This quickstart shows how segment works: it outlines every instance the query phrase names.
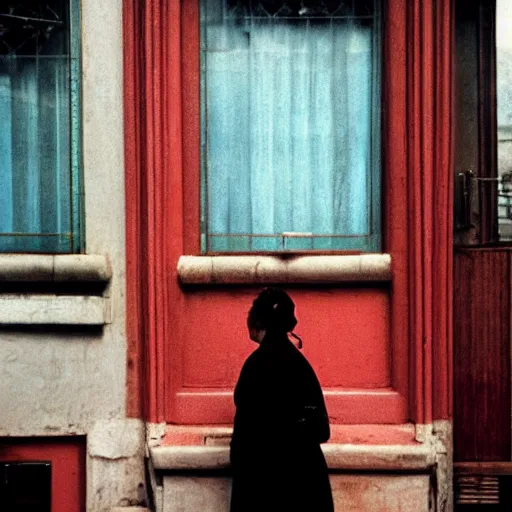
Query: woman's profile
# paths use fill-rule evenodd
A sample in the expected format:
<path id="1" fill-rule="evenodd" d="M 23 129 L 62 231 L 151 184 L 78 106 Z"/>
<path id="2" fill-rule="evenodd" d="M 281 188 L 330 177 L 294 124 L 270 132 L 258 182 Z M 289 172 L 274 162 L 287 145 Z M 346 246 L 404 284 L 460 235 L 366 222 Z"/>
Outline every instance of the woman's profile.
<path id="1" fill-rule="evenodd" d="M 234 395 L 236 410 L 230 455 L 233 472 L 233 485 L 231 501 L 231 512 L 263 511 L 268 512 L 333 512 L 333 503 L 327 468 L 320 444 L 327 441 L 330 435 L 329 423 L 321 388 L 314 371 L 306 359 L 290 340 L 288 336 L 297 324 L 294 303 L 287 293 L 280 289 L 266 288 L 255 299 L 249 312 L 247 322 L 250 338 L 260 345 L 243 364 Z"/>

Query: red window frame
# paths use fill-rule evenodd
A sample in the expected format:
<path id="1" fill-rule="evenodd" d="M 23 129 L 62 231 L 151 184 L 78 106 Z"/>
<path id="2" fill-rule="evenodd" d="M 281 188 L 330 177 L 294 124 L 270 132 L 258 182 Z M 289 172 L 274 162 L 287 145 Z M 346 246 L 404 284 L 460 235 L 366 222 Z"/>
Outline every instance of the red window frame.
<path id="1" fill-rule="evenodd" d="M 185 254 L 201 254 L 200 226 L 201 202 L 200 194 L 201 184 L 201 153 L 200 76 L 201 72 L 200 65 L 200 0 L 196 2 L 184 1 L 181 6 L 181 41 L 182 111 L 183 151 L 183 178 L 184 196 L 188 200 L 183 202 L 184 226 L 184 246 Z M 360 250 L 299 250 L 294 253 L 339 254 L 360 253 Z M 230 255 L 257 254 L 259 251 L 243 252 L 236 251 L 227 253 Z"/>
<path id="2" fill-rule="evenodd" d="M 183 163 L 183 246 L 184 254 L 200 254 L 200 178 L 201 160 L 200 137 L 200 48 L 199 1 L 183 1 L 181 5 L 181 71 Z M 407 421 L 407 402 L 406 379 L 407 344 L 391 342 L 393 382 L 389 390 L 376 390 L 368 389 L 366 394 L 359 392 L 353 395 L 342 395 L 331 399 L 330 406 L 336 411 L 351 410 L 355 412 L 346 414 L 350 422 L 371 423 L 379 422 L 400 423 Z M 206 401 L 196 400 L 186 403 L 181 392 L 181 384 L 171 370 L 168 382 L 168 389 L 176 392 L 177 398 L 166 414 L 167 421 L 188 422 L 190 418 L 215 418 L 214 414 L 200 414 L 201 407 L 210 407 L 216 410 L 225 410 L 227 406 L 223 395 L 211 394 Z M 383 84 L 389 89 L 383 89 L 383 97 L 391 92 L 389 88 L 397 85 L 389 83 L 389 77 L 386 72 L 398 67 L 400 53 L 385 44 L 396 42 L 385 35 L 383 39 L 383 61 L 385 65 Z M 394 266 L 398 271 L 404 264 L 395 255 L 399 254 L 397 247 L 405 241 L 388 231 L 384 242 L 385 252 L 394 253 Z M 383 26 L 386 27 L 395 20 L 392 10 L 397 2 L 390 1 L 384 15 Z M 393 326 L 393 339 L 402 340 L 407 335 L 397 321 Z M 389 212 L 401 219 L 405 219 L 405 212 Z M 174 363 L 174 372 L 180 374 L 184 370 Z M 400 283 L 396 282 L 395 293 L 399 296 Z M 390 26 L 389 31 L 400 30 L 399 26 Z M 396 206 L 402 202 L 393 200 L 390 204 Z M 386 194 L 393 193 L 396 189 L 386 189 Z M 398 236 L 403 231 L 396 231 Z M 229 411 L 222 416 L 229 416 Z"/>

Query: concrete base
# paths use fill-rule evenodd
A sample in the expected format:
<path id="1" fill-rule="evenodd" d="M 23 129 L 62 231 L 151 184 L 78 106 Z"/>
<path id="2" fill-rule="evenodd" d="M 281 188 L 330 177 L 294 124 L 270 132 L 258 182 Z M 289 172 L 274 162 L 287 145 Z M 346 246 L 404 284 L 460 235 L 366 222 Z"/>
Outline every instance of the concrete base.
<path id="1" fill-rule="evenodd" d="M 143 507 L 115 507 L 111 509 L 111 512 L 151 512 L 149 508 Z"/>
<path id="2" fill-rule="evenodd" d="M 429 475 L 370 475 L 332 474 L 331 481 L 336 512 L 429 512 Z M 231 483 L 229 477 L 197 476 L 167 476 L 163 478 L 163 509 L 156 512 L 185 512 L 189 511 L 214 512 L 225 512 L 229 510 Z"/>
<path id="3" fill-rule="evenodd" d="M 331 475 L 331 483 L 336 511 L 351 512 L 429 512 L 429 475 Z"/>
<path id="4" fill-rule="evenodd" d="M 189 511 L 214 512 L 225 512 L 229 510 L 231 487 L 231 482 L 229 478 L 223 477 L 204 477 L 203 476 L 172 476 L 164 477 L 163 482 L 163 510 L 158 512 L 185 512 Z"/>
<path id="5" fill-rule="evenodd" d="M 333 442 L 322 446 L 329 470 L 336 512 L 452 512 L 451 465 L 451 424 L 447 421 L 441 421 L 431 425 L 415 425 L 414 439 L 397 437 L 395 433 L 386 430 L 383 436 L 374 436 L 370 439 L 374 444 L 354 443 L 354 432 L 343 442 Z M 198 427 L 181 427 L 183 432 L 166 432 L 166 427 L 150 425 L 148 429 L 148 460 L 156 512 L 224 512 L 229 510 L 231 487 L 229 455 L 229 448 L 225 442 L 231 432 L 223 428 L 205 430 Z M 182 435 L 189 444 L 199 439 L 202 443 L 197 445 L 175 444 L 181 440 Z M 220 444 L 207 442 L 213 435 L 224 441 Z M 403 441 L 395 444 L 378 444 L 379 440 Z M 162 439 L 174 442 L 170 444 L 162 443 Z M 359 426 L 359 432 L 366 432 L 364 427 Z"/>

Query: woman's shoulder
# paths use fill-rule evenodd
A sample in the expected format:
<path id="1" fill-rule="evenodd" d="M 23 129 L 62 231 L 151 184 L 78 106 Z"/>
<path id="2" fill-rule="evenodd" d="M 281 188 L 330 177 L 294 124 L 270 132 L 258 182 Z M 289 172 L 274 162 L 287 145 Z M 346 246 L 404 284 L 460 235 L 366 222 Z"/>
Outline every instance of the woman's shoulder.
<path id="1" fill-rule="evenodd" d="M 262 364 L 266 358 L 266 354 L 264 354 L 260 349 L 256 349 L 247 357 L 242 367 L 242 372 L 246 372 Z"/>

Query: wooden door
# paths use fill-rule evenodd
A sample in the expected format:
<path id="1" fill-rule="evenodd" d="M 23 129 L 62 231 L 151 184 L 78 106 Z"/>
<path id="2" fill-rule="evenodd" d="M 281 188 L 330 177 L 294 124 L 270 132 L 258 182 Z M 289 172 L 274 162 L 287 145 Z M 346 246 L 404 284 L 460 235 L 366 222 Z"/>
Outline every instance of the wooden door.
<path id="1" fill-rule="evenodd" d="M 454 362 L 454 393 L 455 397 L 454 412 L 454 454 L 456 462 L 511 461 L 510 331 L 512 250 L 508 248 L 457 248 L 454 257 Z"/>

